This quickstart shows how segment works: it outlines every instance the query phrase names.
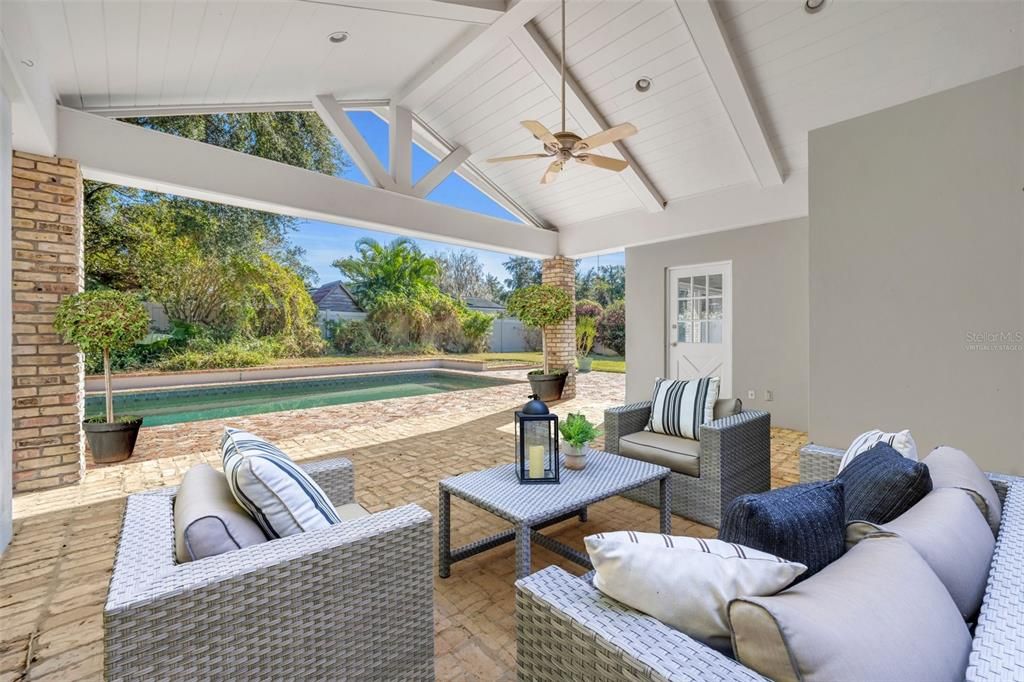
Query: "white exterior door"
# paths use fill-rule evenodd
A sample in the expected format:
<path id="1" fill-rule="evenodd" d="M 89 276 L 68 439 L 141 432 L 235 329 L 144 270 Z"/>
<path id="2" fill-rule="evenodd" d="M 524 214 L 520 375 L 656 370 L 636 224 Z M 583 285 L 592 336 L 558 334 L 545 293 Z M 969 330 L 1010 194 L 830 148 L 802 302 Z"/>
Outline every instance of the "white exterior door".
<path id="1" fill-rule="evenodd" d="M 725 262 L 672 268 L 668 271 L 667 294 L 668 307 L 667 314 L 667 376 L 676 379 L 689 379 L 716 375 L 721 378 L 720 393 L 721 397 L 732 397 L 732 329 L 731 262 Z"/>

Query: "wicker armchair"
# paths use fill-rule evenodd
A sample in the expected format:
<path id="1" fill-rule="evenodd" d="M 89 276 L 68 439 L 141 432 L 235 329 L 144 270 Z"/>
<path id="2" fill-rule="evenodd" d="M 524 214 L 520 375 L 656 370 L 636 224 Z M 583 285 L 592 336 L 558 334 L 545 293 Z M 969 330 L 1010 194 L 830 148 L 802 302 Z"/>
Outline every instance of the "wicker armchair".
<path id="1" fill-rule="evenodd" d="M 707 680 L 764 680 L 760 675 L 680 632 L 601 594 L 585 579 L 568 573 L 559 567 L 549 567 L 516 582 L 517 644 L 518 678 L 525 682 L 583 679 L 601 682 L 646 680 L 684 682 L 701 682 Z M 985 595 L 976 627 L 966 678 L 969 682 L 1024 681 L 1024 630 L 1021 626 L 1021 615 L 1024 611 L 1024 592 L 1021 588 L 1021 567 L 1024 563 L 1024 479 L 990 473 L 990 478 L 1003 501 L 1003 513 Z M 801 452 L 801 472 L 808 471 L 809 480 L 819 480 L 837 469 L 842 452 L 810 445 Z"/>
<path id="2" fill-rule="evenodd" d="M 172 507 L 176 487 L 129 496 L 104 613 L 105 673 L 109 680 L 224 679 L 270 680 L 291 679 L 434 680 L 432 522 L 430 513 L 415 505 L 399 507 L 317 531 L 300 534 L 185 564 L 175 563 Z M 304 467 L 337 505 L 354 502 L 353 468 L 346 459 L 333 459 Z"/>
<path id="3" fill-rule="evenodd" d="M 770 490 L 770 413 L 762 411 L 745 410 L 734 415 L 715 420 L 701 427 L 699 477 L 673 472 L 670 478 L 673 513 L 716 528 L 720 526 L 722 513 L 730 501 L 741 494 Z M 645 401 L 605 410 L 605 450 L 619 454 L 619 438 L 643 430 L 650 418 L 651 402 Z M 655 507 L 659 505 L 657 485 L 649 485 L 624 494 L 629 498 Z"/>

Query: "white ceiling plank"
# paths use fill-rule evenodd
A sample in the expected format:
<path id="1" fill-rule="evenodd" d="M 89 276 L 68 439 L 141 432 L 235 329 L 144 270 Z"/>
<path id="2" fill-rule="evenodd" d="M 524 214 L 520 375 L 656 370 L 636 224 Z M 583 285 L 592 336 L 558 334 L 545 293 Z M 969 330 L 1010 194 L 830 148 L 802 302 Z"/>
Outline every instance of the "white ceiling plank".
<path id="1" fill-rule="evenodd" d="M 59 154 L 79 160 L 86 178 L 307 219 L 349 225 L 533 257 L 549 257 L 557 253 L 557 232 L 519 224 L 350 181 L 63 107 L 58 111 Z"/>
<path id="2" fill-rule="evenodd" d="M 413 187 L 413 195 L 420 198 L 424 198 L 463 163 L 470 155 L 469 150 L 464 147 L 457 147 L 441 160 Z"/>
<path id="3" fill-rule="evenodd" d="M 160 103 L 171 26 L 175 7 L 173 3 L 150 2 L 141 5 L 138 28 L 138 36 L 134 41 L 137 47 L 135 59 L 133 64 L 136 84 L 132 105 L 142 105 L 156 105 Z"/>
<path id="4" fill-rule="evenodd" d="M 310 100 L 298 100 L 294 101 L 269 101 L 256 103 L 230 102 L 219 104 L 187 103 L 171 105 L 116 106 L 110 107 L 86 107 L 83 111 L 112 118 L 117 118 L 204 115 L 220 113 L 242 113 L 296 111 L 313 111 L 313 106 Z M 389 100 L 338 100 L 340 105 L 346 110 L 359 109 L 369 109 L 388 106 Z"/>
<path id="5" fill-rule="evenodd" d="M 808 185 L 806 172 L 801 170 L 790 174 L 783 184 L 763 188 L 752 182 L 711 192 L 672 202 L 663 213 L 647 214 L 638 211 L 562 226 L 559 232 L 559 250 L 562 255 L 575 258 L 617 251 L 631 247 L 805 216 L 808 212 Z M 631 229 L 622 229 L 627 223 Z"/>
<path id="6" fill-rule="evenodd" d="M 349 154 L 354 162 L 369 182 L 380 188 L 395 189 L 395 182 L 383 167 L 366 141 L 336 99 L 330 95 L 321 94 L 314 97 L 312 107 Z"/>
<path id="7" fill-rule="evenodd" d="M 135 69 L 127 70 L 113 67 L 120 64 L 134 64 L 138 50 L 138 33 L 140 6 L 138 2 L 129 2 L 110 0 L 103 0 L 103 15 L 105 23 L 105 36 L 124 36 L 128 39 L 110 40 L 105 41 L 107 64 L 114 66 L 108 69 L 109 106 L 133 105 L 137 83 Z"/>
<path id="8" fill-rule="evenodd" d="M 488 56 L 503 45 L 510 35 L 551 5 L 553 0 L 519 0 L 489 26 L 484 29 L 466 33 L 422 69 L 409 82 L 404 85 L 393 99 L 398 104 L 417 111 L 422 109 L 462 74 L 474 68 Z"/>
<path id="9" fill-rule="evenodd" d="M 399 191 L 406 193 L 412 192 L 412 114 L 407 108 L 399 106 L 392 106 L 389 110 L 389 169 Z"/>
<path id="10" fill-rule="evenodd" d="M 55 155 L 58 141 L 57 114 L 57 98 L 45 73 L 39 51 L 39 42 L 34 40 L 30 17 L 24 5 L 10 5 L 3 8 L 3 23 L 0 27 L 0 86 L 11 100 L 12 129 L 12 142 L 15 149 L 46 156 Z"/>
<path id="11" fill-rule="evenodd" d="M 525 26 L 511 34 L 512 41 L 553 92 L 558 92 L 561 86 L 561 69 L 560 60 L 551 49 L 546 40 L 534 26 Z M 608 122 L 596 108 L 582 88 L 570 75 L 566 73 L 566 109 L 582 127 L 583 137 L 611 127 Z M 648 211 L 663 211 L 666 202 L 657 189 L 631 156 L 623 142 L 617 142 L 613 146 L 631 166 L 618 174 L 634 192 L 641 203 Z"/>
<path id="12" fill-rule="evenodd" d="M 341 6 L 387 13 L 400 14 L 468 23 L 491 24 L 505 11 L 505 0 L 390 0 L 386 3 L 379 0 L 300 0 L 306 3 Z"/>
<path id="13" fill-rule="evenodd" d="M 83 102 L 87 106 L 110 106 L 109 94 L 108 70 L 105 29 L 102 4 L 93 3 L 69 2 L 65 1 L 62 5 L 69 31 L 70 41 Z"/>
<path id="14" fill-rule="evenodd" d="M 676 0 L 677 5 L 746 153 L 760 184 L 765 187 L 783 183 L 783 175 L 769 143 L 747 88 L 710 0 Z"/>

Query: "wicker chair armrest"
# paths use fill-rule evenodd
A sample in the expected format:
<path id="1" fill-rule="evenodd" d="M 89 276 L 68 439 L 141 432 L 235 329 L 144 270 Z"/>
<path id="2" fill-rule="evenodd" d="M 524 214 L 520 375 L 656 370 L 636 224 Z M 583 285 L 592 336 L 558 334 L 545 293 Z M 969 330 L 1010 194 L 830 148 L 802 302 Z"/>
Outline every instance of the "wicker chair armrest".
<path id="1" fill-rule="evenodd" d="M 605 451 L 617 454 L 619 453 L 619 438 L 623 436 L 641 431 L 646 427 L 650 419 L 652 401 L 644 401 L 616 407 L 605 410 L 604 415 L 605 439 Z"/>
<path id="2" fill-rule="evenodd" d="M 744 410 L 737 414 L 715 420 L 700 427 L 701 459 L 703 468 L 712 460 L 719 462 L 723 472 L 733 473 L 742 468 L 747 461 L 752 464 L 764 464 L 765 458 L 770 452 L 770 412 L 755 410 Z"/>
<path id="3" fill-rule="evenodd" d="M 578 679 L 606 682 L 625 680 L 764 680 L 760 676 L 731 659 L 651 617 L 634 610 L 603 595 L 588 582 L 557 567 L 549 567 L 516 582 L 517 644 L 519 679 L 567 680 Z"/>
<path id="4" fill-rule="evenodd" d="M 355 492 L 354 467 L 349 459 L 341 458 L 333 458 L 314 462 L 303 463 L 302 467 L 324 491 L 332 503 L 336 506 L 355 502 Z"/>
<path id="5" fill-rule="evenodd" d="M 800 448 L 800 482 L 809 482 L 833 479 L 837 473 L 844 450 L 830 448 L 810 443 Z"/>

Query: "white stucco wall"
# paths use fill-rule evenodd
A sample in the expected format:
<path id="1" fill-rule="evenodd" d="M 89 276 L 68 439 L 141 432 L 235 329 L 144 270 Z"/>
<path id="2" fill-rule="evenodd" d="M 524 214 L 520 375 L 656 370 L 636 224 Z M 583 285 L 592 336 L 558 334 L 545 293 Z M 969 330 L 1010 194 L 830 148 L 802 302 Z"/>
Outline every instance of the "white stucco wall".
<path id="1" fill-rule="evenodd" d="M 12 532 L 12 452 L 13 448 L 12 431 L 12 356 L 11 352 L 12 338 L 11 323 L 12 315 L 11 232 L 11 192 L 12 132 L 10 101 L 0 88 L 0 322 L 0 367 L 3 371 L 0 381 L 0 554 L 8 546 Z"/>

